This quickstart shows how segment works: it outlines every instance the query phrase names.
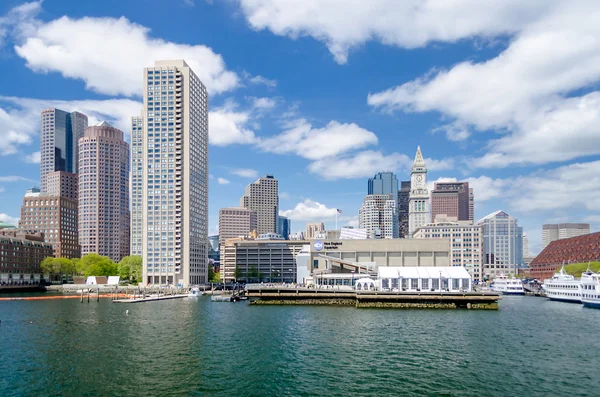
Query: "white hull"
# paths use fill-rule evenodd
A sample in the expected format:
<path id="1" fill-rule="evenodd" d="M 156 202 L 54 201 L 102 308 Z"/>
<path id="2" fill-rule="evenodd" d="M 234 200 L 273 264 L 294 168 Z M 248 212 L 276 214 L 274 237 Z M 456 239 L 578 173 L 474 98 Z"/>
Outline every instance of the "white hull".
<path id="1" fill-rule="evenodd" d="M 508 278 L 505 276 L 499 276 L 493 280 L 492 290 L 496 292 L 500 293 L 504 295 L 524 295 L 526 291 L 524 291 L 521 280 L 517 279 Z"/>

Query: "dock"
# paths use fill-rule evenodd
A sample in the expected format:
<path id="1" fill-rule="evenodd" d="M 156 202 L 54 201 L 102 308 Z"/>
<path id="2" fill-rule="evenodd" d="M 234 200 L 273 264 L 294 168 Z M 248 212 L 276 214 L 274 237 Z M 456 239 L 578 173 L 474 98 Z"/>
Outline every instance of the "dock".
<path id="1" fill-rule="evenodd" d="M 404 291 L 400 292 L 384 291 L 357 291 L 350 289 L 327 289 L 296 287 L 283 287 L 275 286 L 257 287 L 251 286 L 246 289 L 246 296 L 251 299 L 251 304 L 258 305 L 325 305 L 354 306 L 358 308 L 429 308 L 452 309 L 460 308 L 471 309 L 498 309 L 498 302 L 501 298 L 497 293 L 489 292 L 454 292 L 434 291 L 420 292 Z"/>
<path id="2" fill-rule="evenodd" d="M 158 301 L 176 299 L 181 299 L 190 296 L 186 294 L 179 294 L 177 295 L 150 296 L 137 298 L 123 299 L 116 299 L 111 302 L 115 303 L 138 303 Z"/>

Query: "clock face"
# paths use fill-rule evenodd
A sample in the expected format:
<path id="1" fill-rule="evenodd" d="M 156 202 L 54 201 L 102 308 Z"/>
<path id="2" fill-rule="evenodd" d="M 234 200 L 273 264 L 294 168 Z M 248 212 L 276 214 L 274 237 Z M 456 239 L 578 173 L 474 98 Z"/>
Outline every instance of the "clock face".
<path id="1" fill-rule="evenodd" d="M 418 182 L 422 181 L 423 177 L 420 175 L 418 175 L 416 179 L 418 180 L 416 181 L 420 181 Z"/>

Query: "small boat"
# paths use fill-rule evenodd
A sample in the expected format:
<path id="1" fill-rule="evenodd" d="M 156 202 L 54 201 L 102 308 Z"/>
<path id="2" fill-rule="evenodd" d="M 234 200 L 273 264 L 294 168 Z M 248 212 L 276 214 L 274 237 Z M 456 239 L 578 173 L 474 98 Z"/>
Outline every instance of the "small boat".
<path id="1" fill-rule="evenodd" d="M 581 290 L 580 281 L 573 276 L 564 271 L 564 263 L 560 270 L 556 273 L 551 278 L 544 280 L 543 287 L 547 297 L 551 300 L 576 303 L 581 303 Z"/>
<path id="2" fill-rule="evenodd" d="M 500 293 L 504 295 L 524 295 L 525 293 L 521 279 L 514 278 L 510 278 L 504 275 L 499 275 L 498 277 L 494 278 L 492 287 L 493 291 Z"/>
<path id="3" fill-rule="evenodd" d="M 588 265 L 588 270 L 582 274 L 580 281 L 581 285 L 581 300 L 584 307 L 596 308 L 600 309 L 600 274 L 592 272 Z"/>
<path id="4" fill-rule="evenodd" d="M 202 291 L 197 287 L 192 287 L 189 291 L 188 293 L 188 297 L 198 297 L 204 295 L 204 292 Z"/>

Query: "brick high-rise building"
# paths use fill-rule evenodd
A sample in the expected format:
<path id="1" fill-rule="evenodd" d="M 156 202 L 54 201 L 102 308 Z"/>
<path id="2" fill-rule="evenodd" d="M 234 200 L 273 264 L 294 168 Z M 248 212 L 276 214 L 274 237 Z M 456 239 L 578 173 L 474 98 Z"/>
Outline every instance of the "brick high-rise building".
<path id="1" fill-rule="evenodd" d="M 468 182 L 436 182 L 431 193 L 431 222 L 434 222 L 437 215 L 444 215 L 455 218 L 459 221 L 473 221 L 473 212 L 472 214 L 473 203 Z"/>
<path id="2" fill-rule="evenodd" d="M 39 189 L 30 189 L 26 194 L 23 200 L 23 205 L 21 209 L 21 218 L 19 222 L 19 229 L 25 233 L 44 233 L 46 242 L 52 244 L 55 257 L 76 258 L 80 258 L 80 249 L 78 237 L 78 214 L 77 201 L 69 199 L 65 197 L 51 195 L 39 191 Z"/>
<path id="3" fill-rule="evenodd" d="M 154 66 L 145 68 L 143 76 L 144 88 L 144 105 L 141 122 L 143 133 L 135 135 L 141 138 L 142 189 L 132 189 L 134 203 L 141 203 L 141 228 L 137 228 L 132 240 L 142 242 L 143 272 L 144 281 L 150 284 L 193 285 L 208 283 L 208 93 L 205 86 L 184 60 L 155 61 Z M 138 154 L 139 147 L 134 144 L 134 153 Z"/>
<path id="4" fill-rule="evenodd" d="M 63 171 L 73 173 L 77 173 L 78 161 L 78 151 L 77 147 L 78 141 L 83 135 L 85 129 L 88 125 L 88 119 L 86 115 L 78 112 L 69 113 L 59 109 L 51 108 L 44 109 L 41 113 L 40 154 L 40 170 L 41 192 L 48 192 L 48 182 L 47 177 L 49 173 L 56 171 Z"/>
<path id="5" fill-rule="evenodd" d="M 44 242 L 44 235 L 40 233 L 35 234 L 25 233 L 23 231 L 12 229 L 2 229 L 0 232 L 0 284 L 5 285 L 30 285 L 39 284 L 42 275 L 40 265 L 45 258 L 53 255 L 53 248 L 52 244 Z"/>
<path id="6" fill-rule="evenodd" d="M 309 240 L 310 239 L 315 239 L 320 233 L 325 231 L 325 227 L 323 223 L 307 223 L 305 229 L 305 239 Z"/>
<path id="7" fill-rule="evenodd" d="M 79 141 L 79 238 L 82 254 L 95 253 L 110 257 L 113 261 L 117 262 L 130 254 L 129 213 L 129 145 L 123 139 L 123 132 L 103 121 L 98 125 L 86 128 L 84 135 Z"/>
<path id="8" fill-rule="evenodd" d="M 258 179 L 246 187 L 244 196 L 240 200 L 240 206 L 251 209 L 256 211 L 258 224 L 257 230 L 258 234 L 276 233 L 278 225 L 279 204 L 278 189 L 278 181 L 271 174 Z"/>
<path id="9" fill-rule="evenodd" d="M 64 171 L 55 171 L 47 174 L 47 194 L 54 196 L 60 196 L 76 201 L 78 200 L 78 174 Z"/>

